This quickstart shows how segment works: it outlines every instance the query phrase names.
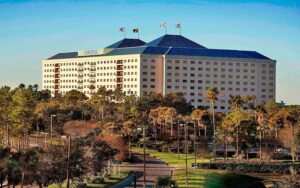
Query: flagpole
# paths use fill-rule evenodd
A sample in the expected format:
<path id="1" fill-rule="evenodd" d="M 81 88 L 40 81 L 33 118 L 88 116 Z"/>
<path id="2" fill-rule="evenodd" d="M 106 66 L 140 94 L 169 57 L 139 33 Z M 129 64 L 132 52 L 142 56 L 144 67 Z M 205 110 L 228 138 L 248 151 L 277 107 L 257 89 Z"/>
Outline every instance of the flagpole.
<path id="1" fill-rule="evenodd" d="M 124 39 L 126 39 L 126 30 L 125 26 L 123 26 L 124 30 Z"/>

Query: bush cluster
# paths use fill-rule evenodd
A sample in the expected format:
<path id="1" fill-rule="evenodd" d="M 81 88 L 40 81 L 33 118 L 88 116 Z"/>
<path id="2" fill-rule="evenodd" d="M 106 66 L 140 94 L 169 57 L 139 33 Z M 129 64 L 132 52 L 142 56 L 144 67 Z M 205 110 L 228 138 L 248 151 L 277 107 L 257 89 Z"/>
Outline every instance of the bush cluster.
<path id="1" fill-rule="evenodd" d="M 196 163 L 197 167 L 203 169 L 225 170 L 238 172 L 247 173 L 274 173 L 285 174 L 289 174 L 289 168 L 292 166 L 299 174 L 300 172 L 300 164 L 271 164 L 245 163 Z"/>

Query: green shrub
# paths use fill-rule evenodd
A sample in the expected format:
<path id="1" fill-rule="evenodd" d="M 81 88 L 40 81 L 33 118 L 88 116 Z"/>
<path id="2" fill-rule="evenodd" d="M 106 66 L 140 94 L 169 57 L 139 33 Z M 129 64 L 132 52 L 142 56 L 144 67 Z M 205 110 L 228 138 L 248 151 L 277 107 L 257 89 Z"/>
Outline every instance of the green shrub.
<path id="1" fill-rule="evenodd" d="M 197 163 L 197 167 L 203 169 L 215 169 L 233 171 L 245 173 L 274 173 L 287 174 L 289 173 L 289 169 L 291 166 L 295 169 L 300 173 L 300 164 L 268 164 L 248 163 Z"/>

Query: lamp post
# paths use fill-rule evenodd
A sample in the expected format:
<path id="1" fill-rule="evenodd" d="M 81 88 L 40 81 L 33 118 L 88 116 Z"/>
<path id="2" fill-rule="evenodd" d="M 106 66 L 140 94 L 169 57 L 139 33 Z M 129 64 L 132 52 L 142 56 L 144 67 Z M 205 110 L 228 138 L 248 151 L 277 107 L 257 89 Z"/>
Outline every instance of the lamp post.
<path id="1" fill-rule="evenodd" d="M 69 188 L 70 186 L 70 157 L 71 143 L 71 136 L 69 136 L 68 141 L 68 147 L 67 162 L 67 186 L 65 187 Z"/>
<path id="2" fill-rule="evenodd" d="M 179 125 L 180 127 L 179 123 L 179 119 L 177 122 L 177 157 L 179 160 L 179 155 L 180 145 L 179 147 L 180 137 L 179 139 L 180 135 L 180 129 Z"/>
<path id="3" fill-rule="evenodd" d="M 196 124 L 194 120 L 194 145 L 193 143 L 194 149 L 194 172 L 196 168 Z"/>
<path id="4" fill-rule="evenodd" d="M 39 130 L 38 122 L 36 125 L 36 148 L 38 145 L 38 136 L 37 134 Z"/>
<path id="5" fill-rule="evenodd" d="M 51 119 L 50 132 L 50 141 L 52 144 L 52 139 L 53 125 L 53 117 L 57 117 L 55 116 L 57 115 L 51 114 Z"/>
<path id="6" fill-rule="evenodd" d="M 145 148 L 146 150 L 145 145 L 146 142 L 145 141 L 146 134 L 146 130 L 145 132 L 146 127 L 144 124 L 142 127 L 138 127 L 139 132 L 140 131 L 142 130 L 143 134 L 143 187 L 146 188 L 146 155 Z"/>
<path id="7" fill-rule="evenodd" d="M 186 185 L 188 185 L 188 175 L 187 160 L 187 151 L 188 153 L 187 149 L 188 151 L 187 142 L 187 123 L 184 123 L 185 138 L 185 177 Z"/>

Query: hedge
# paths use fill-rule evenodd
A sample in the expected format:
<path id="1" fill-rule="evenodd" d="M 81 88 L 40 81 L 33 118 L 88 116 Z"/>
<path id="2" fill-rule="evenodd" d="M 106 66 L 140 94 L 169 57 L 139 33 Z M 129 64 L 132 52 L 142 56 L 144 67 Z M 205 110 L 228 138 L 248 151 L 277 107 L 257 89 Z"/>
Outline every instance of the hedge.
<path id="1" fill-rule="evenodd" d="M 289 169 L 291 166 L 295 169 L 300 173 L 300 164 L 268 164 L 248 163 L 196 163 L 196 167 L 198 168 L 205 169 L 215 169 L 232 171 L 236 172 L 249 173 L 273 173 L 288 174 L 290 173 Z M 193 162 L 192 167 L 194 164 Z"/>

